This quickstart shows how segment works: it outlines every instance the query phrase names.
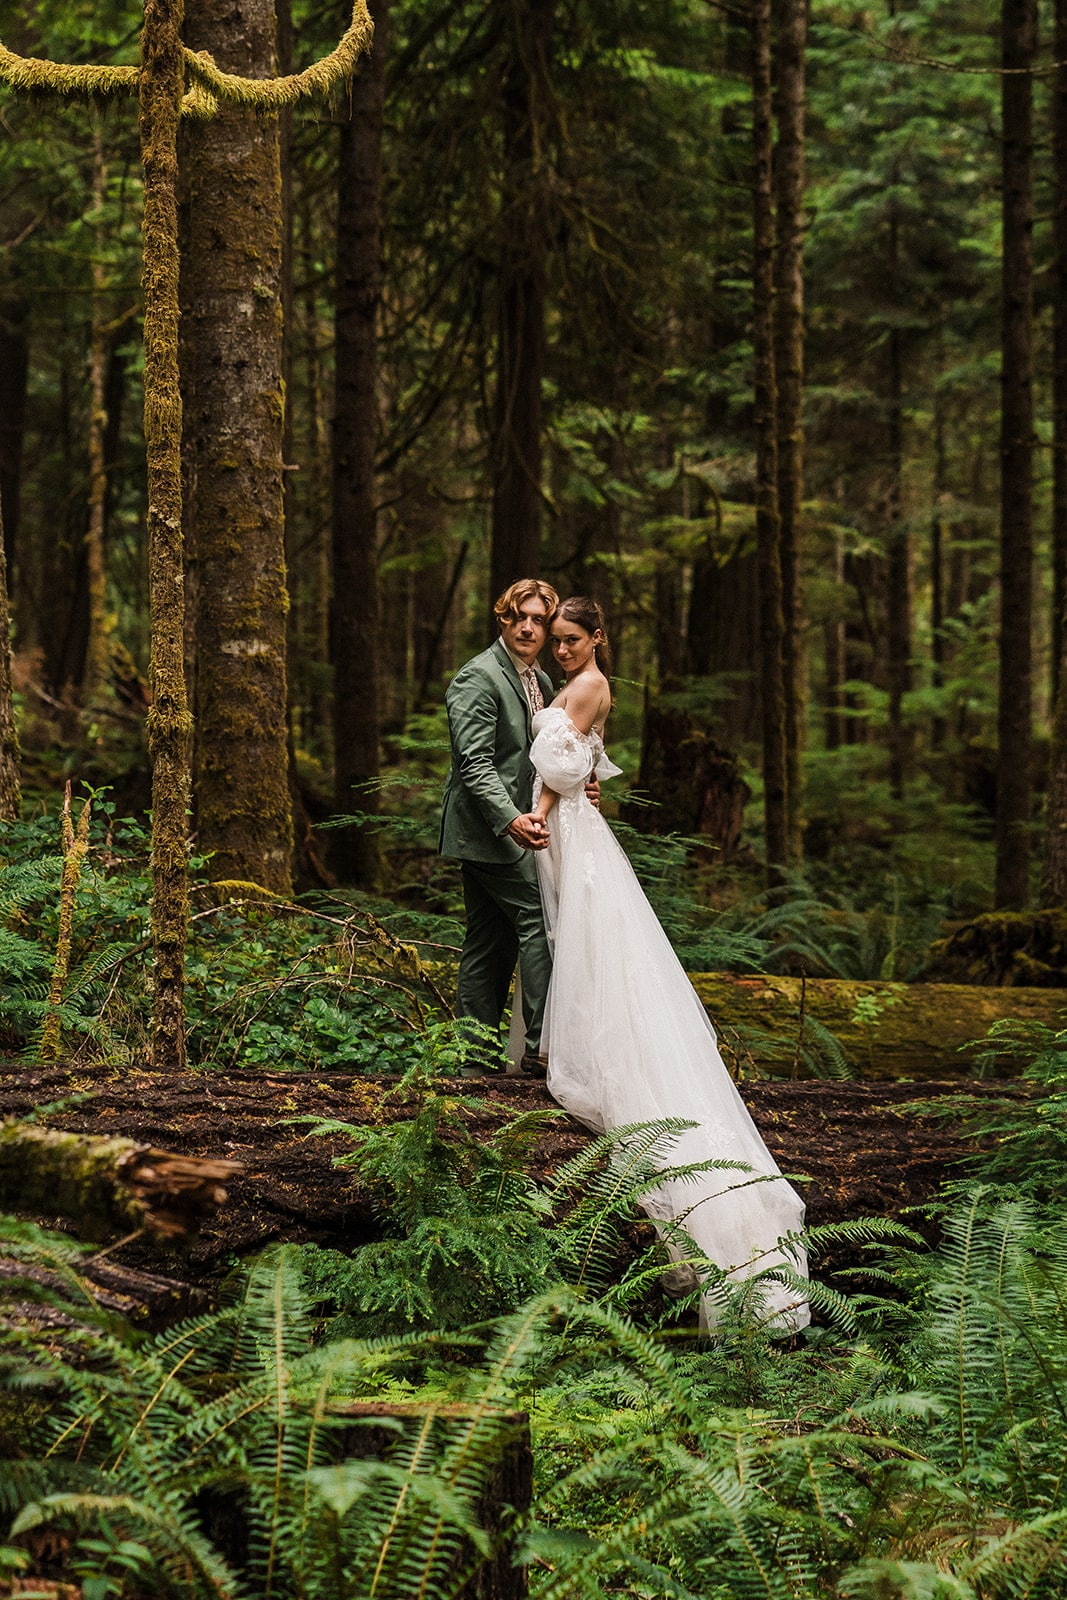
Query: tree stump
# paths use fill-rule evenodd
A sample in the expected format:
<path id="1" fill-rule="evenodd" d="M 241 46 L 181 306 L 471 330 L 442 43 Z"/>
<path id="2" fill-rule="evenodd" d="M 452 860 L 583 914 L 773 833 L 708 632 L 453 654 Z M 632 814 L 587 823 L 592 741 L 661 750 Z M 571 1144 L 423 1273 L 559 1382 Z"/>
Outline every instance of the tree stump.
<path id="1" fill-rule="evenodd" d="M 641 832 L 651 834 L 677 833 L 701 838 L 721 853 L 721 859 L 730 859 L 741 845 L 744 808 L 751 792 L 741 776 L 737 758 L 717 744 L 687 712 L 646 696 L 639 775 L 635 789 L 644 799 L 623 803 L 619 811 L 624 822 Z"/>

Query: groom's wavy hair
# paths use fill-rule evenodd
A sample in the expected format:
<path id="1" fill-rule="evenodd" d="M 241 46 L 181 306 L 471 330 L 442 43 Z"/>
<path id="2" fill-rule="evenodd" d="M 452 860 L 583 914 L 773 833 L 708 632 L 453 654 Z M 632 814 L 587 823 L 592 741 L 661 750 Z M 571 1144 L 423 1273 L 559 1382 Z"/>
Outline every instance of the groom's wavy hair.
<path id="1" fill-rule="evenodd" d="M 551 619 L 552 623 L 561 618 L 579 626 L 591 635 L 600 630 L 603 639 L 595 648 L 595 659 L 597 665 L 606 677 L 610 677 L 613 669 L 613 654 L 608 635 L 604 610 L 597 600 L 582 596 L 573 596 L 561 601 Z"/>
<path id="2" fill-rule="evenodd" d="M 546 624 L 559 607 L 559 596 L 555 589 L 541 579 L 525 578 L 513 582 L 499 597 L 494 605 L 494 615 L 499 625 L 518 620 L 519 608 L 534 598 L 540 599 L 547 608 Z"/>

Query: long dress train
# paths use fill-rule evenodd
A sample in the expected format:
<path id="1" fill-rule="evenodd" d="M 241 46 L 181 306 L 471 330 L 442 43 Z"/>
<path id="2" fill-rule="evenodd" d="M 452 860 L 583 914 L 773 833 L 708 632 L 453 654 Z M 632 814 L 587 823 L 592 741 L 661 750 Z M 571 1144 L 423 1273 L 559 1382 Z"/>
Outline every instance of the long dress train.
<path id="1" fill-rule="evenodd" d="M 547 1087 L 559 1104 L 596 1132 L 668 1118 L 683 1118 L 698 1124 L 680 1135 L 670 1154 L 673 1163 L 684 1164 L 717 1158 L 745 1163 L 753 1172 L 719 1171 L 665 1182 L 642 1204 L 654 1220 L 680 1219 L 704 1254 L 737 1280 L 783 1261 L 806 1276 L 804 1249 L 793 1242 L 783 1251 L 778 1241 L 803 1227 L 804 1204 L 772 1159 L 721 1059 L 713 1028 L 616 838 L 583 791 L 591 770 L 603 779 L 620 771 L 606 760 L 599 735 L 581 735 L 563 708 L 550 707 L 536 714 L 531 758 L 540 780 L 560 797 L 549 818 L 550 846 L 536 857 L 554 963 L 542 1041 L 549 1060 Z M 786 1285 L 765 1285 L 764 1308 L 779 1326 L 797 1330 L 810 1320 L 806 1300 Z M 703 1307 L 704 1321 L 715 1321 L 715 1301 L 707 1294 Z M 751 1181 L 760 1174 L 778 1181 Z"/>

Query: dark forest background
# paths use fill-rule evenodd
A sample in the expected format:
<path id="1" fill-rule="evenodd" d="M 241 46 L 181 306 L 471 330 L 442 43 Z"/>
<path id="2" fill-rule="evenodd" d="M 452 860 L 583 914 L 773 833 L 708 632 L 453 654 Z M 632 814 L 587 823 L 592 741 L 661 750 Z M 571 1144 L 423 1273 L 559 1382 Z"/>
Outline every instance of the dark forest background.
<path id="1" fill-rule="evenodd" d="M 433 812 L 445 762 L 442 693 L 452 671 L 487 640 L 490 597 L 530 571 L 606 605 L 619 667 L 611 741 L 632 788 L 621 814 L 635 831 L 700 839 L 703 901 L 729 907 L 762 883 L 893 922 L 882 975 L 911 976 L 934 935 L 991 910 L 1060 905 L 1067 889 L 1064 742 L 1054 731 L 1067 557 L 1067 101 L 1064 5 L 890 0 L 885 5 L 599 0 L 375 0 L 375 43 L 350 84 L 274 118 L 235 109 L 184 117 L 179 138 L 186 680 L 194 719 L 192 829 L 209 877 L 277 892 L 351 884 L 431 907 L 456 903 L 432 856 Z M 0 154 L 0 464 L 24 814 L 56 809 L 65 777 L 107 790 L 118 814 L 142 815 L 151 801 L 146 740 L 150 640 L 139 279 L 142 182 L 135 104 L 117 98 L 68 104 L 5 90 Z M 349 18 L 339 5 L 188 0 L 183 36 L 225 69 L 255 78 L 303 68 L 330 50 Z M 110 66 L 137 61 L 139 10 L 5 3 L 0 36 L 18 54 Z"/>

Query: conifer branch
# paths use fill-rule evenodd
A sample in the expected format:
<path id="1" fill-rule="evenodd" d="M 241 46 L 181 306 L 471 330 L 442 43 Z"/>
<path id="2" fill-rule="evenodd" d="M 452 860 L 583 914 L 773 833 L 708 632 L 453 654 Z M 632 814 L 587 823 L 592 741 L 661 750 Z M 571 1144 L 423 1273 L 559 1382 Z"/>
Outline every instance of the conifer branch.
<path id="1" fill-rule="evenodd" d="M 37 93 L 44 91 L 67 96 L 100 97 L 137 92 L 140 73 L 138 66 L 107 66 L 92 64 L 65 64 L 46 59 L 20 56 L 0 43 L 0 79 L 18 90 Z"/>
<path id="2" fill-rule="evenodd" d="M 354 72 L 360 57 L 369 47 L 373 32 L 373 25 L 365 0 L 355 0 L 350 25 L 334 50 L 302 72 L 272 79 L 256 80 L 221 71 L 207 52 L 197 53 L 185 48 L 184 57 L 194 97 L 198 89 L 209 98 L 262 111 L 279 111 L 309 97 L 325 97 Z M 205 99 L 186 96 L 186 114 L 210 115 Z"/>

